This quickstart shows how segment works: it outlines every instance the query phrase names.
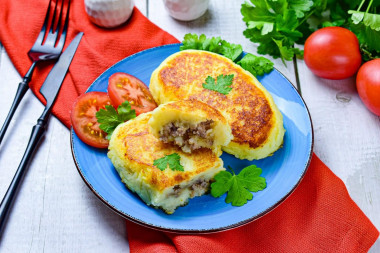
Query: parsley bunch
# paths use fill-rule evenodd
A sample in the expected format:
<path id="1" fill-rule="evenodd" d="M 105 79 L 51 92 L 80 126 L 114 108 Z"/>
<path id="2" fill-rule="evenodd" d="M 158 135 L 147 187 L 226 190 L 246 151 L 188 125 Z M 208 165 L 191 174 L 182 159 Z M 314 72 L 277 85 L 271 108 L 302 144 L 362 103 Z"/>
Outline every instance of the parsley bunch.
<path id="1" fill-rule="evenodd" d="M 233 44 L 221 39 L 221 37 L 214 37 L 208 38 L 203 34 L 199 36 L 195 34 L 186 34 L 184 37 L 183 44 L 180 48 L 180 50 L 193 49 L 198 50 L 202 50 L 220 54 L 230 59 L 241 66 L 244 69 L 250 72 L 255 76 L 260 75 L 271 72 L 273 68 L 273 63 L 268 59 L 264 57 L 259 57 L 248 53 L 240 60 L 242 53 L 243 53 L 242 46 L 237 44 Z"/>
<path id="2" fill-rule="evenodd" d="M 330 26 L 339 26 L 347 28 L 354 32 L 359 40 L 364 61 L 380 57 L 380 45 L 378 42 L 380 38 L 380 15 L 376 14 L 376 9 L 380 4 L 380 0 L 250 0 L 250 2 L 243 3 L 241 7 L 241 13 L 246 24 L 247 29 L 242 33 L 253 42 L 259 43 L 258 50 L 258 54 L 268 54 L 275 58 L 281 58 L 283 62 L 292 60 L 293 57 L 303 58 L 303 51 L 294 47 L 296 43 L 302 45 L 310 34 L 319 28 Z"/>

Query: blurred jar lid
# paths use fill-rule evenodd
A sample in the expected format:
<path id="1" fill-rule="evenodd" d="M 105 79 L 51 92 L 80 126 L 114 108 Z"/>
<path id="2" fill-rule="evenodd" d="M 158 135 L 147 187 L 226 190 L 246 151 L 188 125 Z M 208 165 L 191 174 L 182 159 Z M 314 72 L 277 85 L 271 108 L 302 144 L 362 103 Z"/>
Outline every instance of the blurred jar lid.
<path id="1" fill-rule="evenodd" d="M 97 25 L 103 27 L 110 28 L 118 26 L 122 24 L 127 21 L 130 17 L 132 13 L 134 5 L 133 0 L 84 0 L 85 4 L 85 8 L 90 20 Z"/>
<path id="2" fill-rule="evenodd" d="M 172 17 L 178 20 L 184 21 L 188 21 L 193 20 L 198 18 L 204 14 L 208 8 L 209 2 L 209 0 L 163 0 L 164 3 L 167 10 Z"/>

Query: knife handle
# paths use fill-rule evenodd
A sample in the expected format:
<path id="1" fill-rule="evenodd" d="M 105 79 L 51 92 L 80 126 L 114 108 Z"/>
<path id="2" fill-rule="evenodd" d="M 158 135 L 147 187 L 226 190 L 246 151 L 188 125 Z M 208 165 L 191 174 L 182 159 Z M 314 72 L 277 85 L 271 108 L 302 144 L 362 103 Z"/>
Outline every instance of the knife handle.
<path id="1" fill-rule="evenodd" d="M 50 114 L 50 112 L 43 111 L 45 112 L 42 115 L 38 120 L 36 125 L 33 128 L 26 150 L 17 170 L 11 183 L 0 205 L 0 236 L 2 232 L 13 202 L 17 193 L 18 188 L 28 167 L 30 159 L 32 156 L 38 144 L 45 132 L 46 128 L 47 121 Z"/>
<path id="2" fill-rule="evenodd" d="M 19 84 L 15 97 L 9 112 L 6 118 L 0 131 L 0 145 L 2 141 L 6 131 L 13 116 L 20 102 L 29 88 L 28 85 L 31 79 L 34 69 L 36 65 L 36 62 L 33 62 L 33 63 L 26 74 L 23 78 L 23 79 Z"/>

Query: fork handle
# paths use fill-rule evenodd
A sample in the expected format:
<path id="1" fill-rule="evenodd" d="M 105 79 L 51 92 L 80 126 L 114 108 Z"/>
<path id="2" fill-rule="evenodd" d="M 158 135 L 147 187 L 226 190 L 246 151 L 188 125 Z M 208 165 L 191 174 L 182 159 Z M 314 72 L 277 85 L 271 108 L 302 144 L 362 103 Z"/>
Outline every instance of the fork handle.
<path id="1" fill-rule="evenodd" d="M 32 131 L 27 148 L 11 183 L 0 205 L 0 234 L 1 236 L 4 226 L 5 228 L 5 223 L 9 213 L 13 202 L 17 193 L 18 188 L 28 167 L 31 158 L 39 142 L 43 136 L 45 132 L 48 119 L 50 115 L 50 111 L 45 111 L 38 120 L 36 125 L 33 127 Z"/>
<path id="2" fill-rule="evenodd" d="M 6 118 L 0 131 L 0 145 L 10 122 L 21 100 L 25 94 L 28 89 L 28 84 L 30 80 L 24 78 L 22 82 L 20 82 L 17 90 L 16 95 L 13 102 L 9 112 Z"/>
<path id="3" fill-rule="evenodd" d="M 29 88 L 29 86 L 28 85 L 31 79 L 34 69 L 36 65 L 36 62 L 34 61 L 28 71 L 23 78 L 23 79 L 19 84 L 15 97 L 9 112 L 6 118 L 0 131 L 0 145 L 2 141 L 6 131 L 13 116 L 20 102 Z"/>

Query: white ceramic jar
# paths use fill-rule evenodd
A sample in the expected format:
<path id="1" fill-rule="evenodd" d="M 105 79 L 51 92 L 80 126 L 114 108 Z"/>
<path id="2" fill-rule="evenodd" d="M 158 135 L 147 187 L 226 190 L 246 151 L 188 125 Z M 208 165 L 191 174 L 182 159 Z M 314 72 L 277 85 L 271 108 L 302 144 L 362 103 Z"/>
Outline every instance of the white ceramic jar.
<path id="1" fill-rule="evenodd" d="M 203 15 L 206 11 L 208 7 L 209 3 L 209 0 L 163 0 L 164 3 L 167 10 L 172 17 L 178 20 L 184 21 L 188 21 L 196 19 Z"/>
<path id="2" fill-rule="evenodd" d="M 130 17 L 132 13 L 134 5 L 133 0 L 84 0 L 85 4 L 85 8 L 88 15 L 91 21 L 97 25 L 103 27 L 110 28 L 118 26 L 122 24 L 127 21 Z"/>

